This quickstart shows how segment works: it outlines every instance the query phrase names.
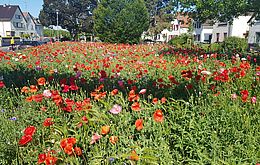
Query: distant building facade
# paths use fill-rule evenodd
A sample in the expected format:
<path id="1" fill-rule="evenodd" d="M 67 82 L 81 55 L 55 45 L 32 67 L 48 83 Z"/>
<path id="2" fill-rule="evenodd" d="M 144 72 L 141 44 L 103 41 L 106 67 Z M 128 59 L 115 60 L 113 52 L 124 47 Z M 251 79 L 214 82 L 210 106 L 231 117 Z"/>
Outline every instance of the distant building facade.
<path id="1" fill-rule="evenodd" d="M 257 17 L 257 15 L 253 15 L 248 22 L 249 26 L 249 30 L 248 41 L 249 44 L 256 44 L 260 45 L 260 19 L 256 19 Z"/>
<path id="2" fill-rule="evenodd" d="M 249 15 L 247 16 L 239 16 L 238 18 L 234 18 L 232 22 L 233 23 L 223 22 L 218 22 L 213 25 L 212 40 L 212 42 L 222 42 L 228 37 L 233 36 L 241 38 L 246 38 L 248 37 L 249 29 L 248 20 L 252 17 Z"/>
<path id="3" fill-rule="evenodd" d="M 39 22 L 37 23 L 35 22 L 35 18 L 32 17 L 30 13 L 26 12 L 23 13 L 18 5 L 0 5 L 0 35 L 3 37 L 13 36 L 22 37 L 26 34 L 33 38 L 35 37 L 39 37 L 43 36 L 42 33 L 42 29 L 43 29 Z M 38 30 L 36 30 L 36 26 Z"/>

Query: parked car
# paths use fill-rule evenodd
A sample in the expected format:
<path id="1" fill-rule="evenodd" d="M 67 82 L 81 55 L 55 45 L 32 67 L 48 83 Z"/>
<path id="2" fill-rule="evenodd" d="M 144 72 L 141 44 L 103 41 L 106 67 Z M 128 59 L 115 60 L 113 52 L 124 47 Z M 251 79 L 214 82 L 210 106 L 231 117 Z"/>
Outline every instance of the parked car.
<path id="1" fill-rule="evenodd" d="M 17 49 L 24 49 L 37 46 L 44 44 L 46 43 L 39 41 L 22 41 L 18 44 L 17 45 Z"/>

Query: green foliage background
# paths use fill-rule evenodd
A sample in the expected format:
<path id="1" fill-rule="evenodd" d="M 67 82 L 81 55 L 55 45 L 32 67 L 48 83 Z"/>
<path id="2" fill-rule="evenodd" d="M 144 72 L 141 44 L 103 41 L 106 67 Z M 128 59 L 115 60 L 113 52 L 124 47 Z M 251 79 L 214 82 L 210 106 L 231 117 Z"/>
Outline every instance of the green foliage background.
<path id="1" fill-rule="evenodd" d="M 123 0 L 115 0 L 111 1 L 107 0 L 103 0 L 98 6 L 96 10 L 94 10 L 94 29 L 100 39 L 105 42 L 118 43 L 129 43 L 131 44 L 138 43 L 140 39 L 142 33 L 148 29 L 149 25 L 149 18 L 147 9 L 143 0 L 129 0 L 131 1 Z"/>

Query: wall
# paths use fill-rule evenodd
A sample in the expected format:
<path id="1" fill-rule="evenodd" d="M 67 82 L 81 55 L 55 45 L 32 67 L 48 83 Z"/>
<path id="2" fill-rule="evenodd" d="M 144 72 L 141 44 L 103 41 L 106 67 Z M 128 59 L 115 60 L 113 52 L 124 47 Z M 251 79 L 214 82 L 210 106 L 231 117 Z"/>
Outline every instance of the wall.
<path id="1" fill-rule="evenodd" d="M 232 26 L 233 26 L 231 34 L 231 36 L 237 36 L 235 37 L 245 38 L 245 35 L 242 34 L 245 34 L 248 30 L 249 32 L 249 26 L 247 22 L 248 22 L 251 17 L 252 16 L 239 16 L 239 17 L 234 19 Z"/>
<path id="2" fill-rule="evenodd" d="M 11 25 L 12 31 L 15 31 L 15 36 L 21 36 L 21 33 L 26 33 L 27 29 L 26 27 L 26 23 L 27 23 L 23 16 L 23 14 L 19 11 L 21 10 L 17 9 L 11 21 L 12 23 Z M 14 22 L 23 23 L 23 27 L 21 28 L 16 27 L 14 26 Z M 21 15 L 21 19 L 19 19 L 15 18 L 15 15 L 19 15 L 17 14 Z"/>
<path id="3" fill-rule="evenodd" d="M 211 42 L 214 43 L 212 42 L 217 42 L 217 33 L 219 33 L 219 42 L 223 42 L 225 37 L 224 38 L 224 33 L 228 33 L 226 34 L 229 35 L 229 28 L 230 28 L 228 24 L 224 25 L 224 23 L 217 23 L 213 25 L 212 35 L 212 39 Z"/>
<path id="4" fill-rule="evenodd" d="M 260 33 L 260 21 L 254 24 L 254 25 L 249 28 L 249 30 L 248 43 L 251 44 L 256 43 L 256 32 Z"/>
<path id="5" fill-rule="evenodd" d="M 11 23 L 7 21 L 6 21 L 1 22 L 0 20 L 0 35 L 2 36 L 6 36 L 6 31 L 11 31 Z"/>

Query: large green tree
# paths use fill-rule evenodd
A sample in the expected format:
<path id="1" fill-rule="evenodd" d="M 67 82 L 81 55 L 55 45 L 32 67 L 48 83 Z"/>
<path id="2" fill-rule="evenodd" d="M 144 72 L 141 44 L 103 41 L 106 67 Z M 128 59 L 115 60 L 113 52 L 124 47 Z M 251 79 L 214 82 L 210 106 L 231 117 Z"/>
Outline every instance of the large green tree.
<path id="1" fill-rule="evenodd" d="M 95 7 L 97 6 L 98 0 L 44 0 L 43 8 L 40 13 L 39 18 L 41 22 L 44 26 L 55 25 L 57 24 L 57 11 L 58 13 L 58 23 L 61 27 L 66 28 L 74 39 L 77 35 L 78 34 L 82 32 L 91 33 L 93 32 L 93 24 L 92 13 Z"/>
<path id="2" fill-rule="evenodd" d="M 147 9 L 143 0 L 102 0 L 98 5 L 97 9 L 94 10 L 94 29 L 97 35 L 101 40 L 105 42 L 118 43 L 138 43 L 143 32 L 147 30 L 149 26 L 149 18 Z"/>
<path id="3" fill-rule="evenodd" d="M 180 0 L 180 5 L 182 9 L 190 12 L 192 17 L 203 22 L 208 19 L 222 21 L 232 21 L 234 17 L 238 17 L 238 16 L 247 14 L 252 13 L 255 15 L 260 15 L 260 0 Z"/>

